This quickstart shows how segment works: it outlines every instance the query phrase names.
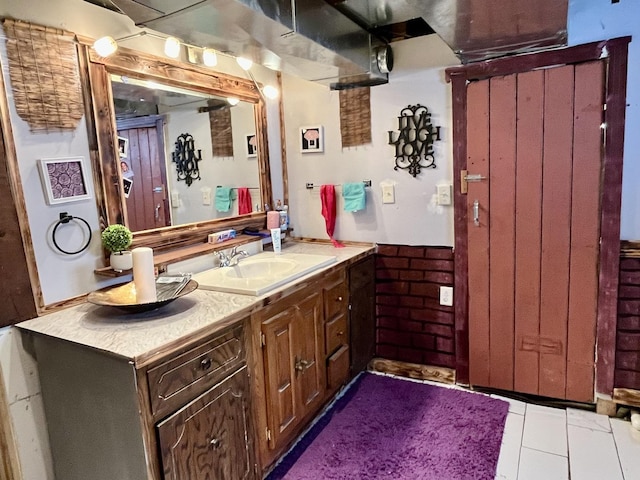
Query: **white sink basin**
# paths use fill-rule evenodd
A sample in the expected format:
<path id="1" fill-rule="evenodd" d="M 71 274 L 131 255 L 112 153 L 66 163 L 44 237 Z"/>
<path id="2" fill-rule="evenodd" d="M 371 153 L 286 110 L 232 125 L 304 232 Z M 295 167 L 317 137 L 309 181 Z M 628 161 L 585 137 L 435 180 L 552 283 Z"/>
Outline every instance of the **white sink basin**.
<path id="1" fill-rule="evenodd" d="M 201 289 L 258 296 L 315 270 L 336 262 L 336 256 L 287 253 L 275 254 L 271 252 L 263 252 L 250 257 L 241 259 L 237 265 L 212 269 L 193 275 L 193 279 L 198 282 Z"/>

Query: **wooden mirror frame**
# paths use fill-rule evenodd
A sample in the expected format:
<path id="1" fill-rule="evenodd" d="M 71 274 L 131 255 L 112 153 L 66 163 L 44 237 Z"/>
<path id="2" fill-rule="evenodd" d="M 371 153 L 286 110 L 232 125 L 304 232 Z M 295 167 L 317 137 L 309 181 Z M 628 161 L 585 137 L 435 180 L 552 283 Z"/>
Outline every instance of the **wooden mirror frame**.
<path id="1" fill-rule="evenodd" d="M 81 72 L 84 77 L 85 98 L 91 98 L 91 104 L 86 105 L 86 114 L 89 131 L 89 145 L 100 225 L 101 230 L 109 224 L 126 222 L 126 207 L 121 186 L 117 137 L 110 74 L 117 74 L 144 79 L 208 94 L 226 97 L 231 96 L 254 104 L 254 109 L 258 150 L 259 183 L 261 195 L 260 205 L 272 205 L 266 114 L 265 104 L 257 85 L 251 80 L 220 73 L 201 67 L 158 57 L 128 49 L 122 48 L 109 57 L 101 57 L 88 45 L 82 45 L 83 54 L 79 55 Z M 212 232 L 229 228 L 264 227 L 266 222 L 266 212 L 255 212 L 250 214 L 135 232 L 132 247 L 143 246 L 151 247 L 157 253 L 207 241 L 207 235 Z"/>

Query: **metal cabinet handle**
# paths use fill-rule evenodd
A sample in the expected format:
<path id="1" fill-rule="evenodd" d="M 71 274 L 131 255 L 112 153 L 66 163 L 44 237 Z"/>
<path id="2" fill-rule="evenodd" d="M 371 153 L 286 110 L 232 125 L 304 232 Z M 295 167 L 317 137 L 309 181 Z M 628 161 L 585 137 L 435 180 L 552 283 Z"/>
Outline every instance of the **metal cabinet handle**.
<path id="1" fill-rule="evenodd" d="M 338 296 L 337 299 L 337 301 L 341 302 L 343 299 L 343 297 L 342 296 Z"/>
<path id="2" fill-rule="evenodd" d="M 309 366 L 310 363 L 307 361 L 302 359 L 298 360 L 296 359 L 295 363 L 294 364 L 294 369 L 297 371 L 302 372 L 305 368 Z"/>
<path id="3" fill-rule="evenodd" d="M 479 214 L 479 202 L 476 198 L 473 203 L 473 211 L 474 223 L 475 227 L 480 225 Z"/>
<path id="4" fill-rule="evenodd" d="M 200 365 L 203 370 L 207 370 L 211 367 L 212 363 L 212 361 L 211 359 L 207 357 L 200 362 Z"/>
<path id="5" fill-rule="evenodd" d="M 220 439 L 214 438 L 210 441 L 210 444 L 216 449 L 220 447 L 221 443 Z"/>
<path id="6" fill-rule="evenodd" d="M 157 204 L 155 208 L 155 220 L 158 221 L 159 219 L 159 213 L 161 206 L 160 204 Z"/>

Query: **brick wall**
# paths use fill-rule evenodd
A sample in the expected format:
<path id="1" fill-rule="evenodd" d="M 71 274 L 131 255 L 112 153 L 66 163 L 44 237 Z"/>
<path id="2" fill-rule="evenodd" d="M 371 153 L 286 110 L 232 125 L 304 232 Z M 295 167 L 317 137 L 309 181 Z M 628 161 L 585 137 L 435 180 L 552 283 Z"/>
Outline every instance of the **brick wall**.
<path id="1" fill-rule="evenodd" d="M 620 265 L 620 280 L 618 300 L 617 336 L 616 349 L 616 360 L 614 386 L 620 388 L 626 388 L 640 390 L 640 258 L 622 258 Z"/>
<path id="2" fill-rule="evenodd" d="M 451 247 L 428 247 L 385 245 L 379 245 L 376 260 L 376 314 L 377 318 L 376 355 L 381 358 L 442 367 L 455 368 L 454 316 L 453 307 L 441 306 L 439 302 L 439 286 L 453 286 L 453 253 Z"/>

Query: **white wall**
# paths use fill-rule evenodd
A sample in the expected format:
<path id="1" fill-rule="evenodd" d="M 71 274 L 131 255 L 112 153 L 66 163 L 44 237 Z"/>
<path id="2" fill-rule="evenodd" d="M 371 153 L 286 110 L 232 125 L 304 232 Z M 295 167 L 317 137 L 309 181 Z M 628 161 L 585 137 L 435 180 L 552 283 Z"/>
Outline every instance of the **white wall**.
<path id="1" fill-rule="evenodd" d="M 345 182 L 372 180 L 372 187 L 367 190 L 366 210 L 353 213 L 344 212 L 340 187 L 336 189 L 337 204 L 336 239 L 416 245 L 453 245 L 453 206 L 439 206 L 435 204 L 436 184 L 452 182 L 451 86 L 444 80 L 444 67 L 460 63 L 449 48 L 436 35 L 393 43 L 396 62 L 388 84 L 371 88 L 372 144 L 359 147 L 343 149 L 341 145 L 339 118 L 339 93 L 321 85 L 289 76 L 284 76 L 283 99 L 284 103 L 287 147 L 288 182 L 290 199 L 290 220 L 295 236 L 319 238 L 327 238 L 318 189 L 306 190 L 305 183 L 340 185 Z M 405 171 L 395 171 L 394 147 L 388 144 L 388 131 L 398 129 L 398 117 L 402 108 L 417 104 L 425 105 L 432 114 L 432 125 L 441 127 L 441 140 L 434 144 L 436 169 L 425 169 L 415 178 Z M 301 153 L 298 141 L 300 126 L 324 125 L 324 153 Z M 380 181 L 395 181 L 395 204 L 382 204 Z"/>
<path id="2" fill-rule="evenodd" d="M 231 109 L 231 126 L 233 134 L 233 157 L 213 157 L 211 133 L 208 114 L 197 112 L 198 105 L 170 109 L 160 113 L 166 114 L 165 143 L 168 148 L 166 153 L 167 173 L 170 192 L 179 194 L 180 200 L 177 205 L 171 202 L 172 224 L 190 223 L 215 218 L 222 218 L 238 215 L 238 201 L 233 201 L 229 212 L 218 212 L 215 206 L 215 191 L 217 185 L 232 187 L 259 187 L 259 173 L 257 157 L 248 157 L 245 146 L 245 136 L 256 133 L 253 103 L 241 102 Z M 183 133 L 190 133 L 195 141 L 195 148 L 202 151 L 199 166 L 201 180 L 196 180 L 189 186 L 183 181 L 178 181 L 175 172 L 175 164 L 171 161 L 175 140 Z M 254 207 L 260 203 L 259 189 L 250 189 Z M 210 204 L 206 206 L 203 200 L 203 192 L 207 188 L 211 196 Z M 205 100 L 201 106 L 206 106 Z"/>
<path id="3" fill-rule="evenodd" d="M 633 37 L 629 47 L 627 87 L 627 100 L 622 199 L 621 240 L 640 240 L 640 190 L 637 186 L 640 175 L 640 137 L 638 133 L 640 129 L 640 41 Z M 627 36 L 637 37 L 640 33 L 640 1 L 624 0 L 614 4 L 600 0 L 570 0 L 569 5 L 569 17 L 568 28 L 570 45 L 577 45 L 605 39 Z"/>

